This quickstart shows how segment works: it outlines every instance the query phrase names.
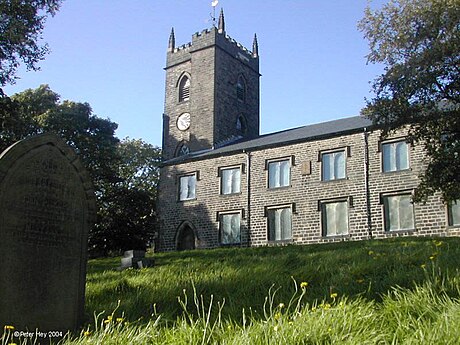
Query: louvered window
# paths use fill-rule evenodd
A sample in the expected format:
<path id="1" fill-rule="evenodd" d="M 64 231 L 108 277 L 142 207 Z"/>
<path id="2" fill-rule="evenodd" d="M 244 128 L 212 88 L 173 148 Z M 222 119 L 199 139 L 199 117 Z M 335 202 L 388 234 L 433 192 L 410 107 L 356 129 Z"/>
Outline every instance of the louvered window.
<path id="1" fill-rule="evenodd" d="M 189 100 L 190 96 L 190 80 L 188 77 L 184 76 L 181 80 L 179 86 L 179 102 L 184 102 Z"/>
<path id="2" fill-rule="evenodd" d="M 238 79 L 237 84 L 237 99 L 243 102 L 245 101 L 246 97 L 246 84 L 243 77 L 241 75 Z"/>

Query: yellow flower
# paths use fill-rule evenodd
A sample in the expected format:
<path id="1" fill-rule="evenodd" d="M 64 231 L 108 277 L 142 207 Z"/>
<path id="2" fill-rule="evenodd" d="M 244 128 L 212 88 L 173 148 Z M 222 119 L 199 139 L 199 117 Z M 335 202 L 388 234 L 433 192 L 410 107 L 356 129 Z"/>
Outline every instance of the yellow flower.
<path id="1" fill-rule="evenodd" d="M 301 282 L 300 287 L 303 289 L 307 287 L 308 286 L 308 282 Z"/>
<path id="2" fill-rule="evenodd" d="M 118 318 L 117 317 L 116 322 L 120 322 L 118 323 L 123 322 L 124 319 L 122 318 Z"/>
<path id="3" fill-rule="evenodd" d="M 88 331 L 85 331 L 84 334 L 84 336 L 89 336 L 92 334 Z"/>
<path id="4" fill-rule="evenodd" d="M 9 325 L 5 325 L 4 328 L 6 330 L 13 330 L 16 328 L 13 326 Z"/>
<path id="5" fill-rule="evenodd" d="M 278 326 L 276 326 L 278 325 L 274 326 L 274 331 L 277 332 L 278 330 Z"/>
<path id="6" fill-rule="evenodd" d="M 422 264 L 421 267 L 423 270 L 426 266 L 426 264 Z"/>
<path id="7" fill-rule="evenodd" d="M 441 241 L 437 241 L 439 242 L 435 242 L 435 246 L 438 247 L 439 247 L 444 243 Z"/>
<path id="8" fill-rule="evenodd" d="M 281 316 L 281 313 L 280 312 L 276 312 L 278 313 L 275 313 L 274 317 L 277 321 Z"/>
<path id="9" fill-rule="evenodd" d="M 331 293 L 330 297 L 334 299 L 339 295 L 336 293 Z"/>
<path id="10" fill-rule="evenodd" d="M 435 259 L 435 255 L 433 255 L 429 257 L 430 260 L 434 260 Z"/>
<path id="11" fill-rule="evenodd" d="M 368 255 L 373 255 L 374 253 L 374 251 L 370 250 L 368 251 Z"/>

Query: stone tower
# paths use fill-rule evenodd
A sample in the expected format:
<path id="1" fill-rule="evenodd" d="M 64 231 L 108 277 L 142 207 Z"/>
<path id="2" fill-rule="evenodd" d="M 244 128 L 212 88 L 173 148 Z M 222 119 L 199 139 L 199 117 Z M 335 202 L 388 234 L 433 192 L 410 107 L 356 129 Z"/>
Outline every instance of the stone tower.
<path id="1" fill-rule="evenodd" d="M 217 27 L 213 27 L 194 34 L 190 43 L 176 48 L 174 30 L 171 31 L 167 54 L 165 96 L 165 108 L 163 118 L 163 156 L 165 160 L 202 150 L 216 148 L 237 140 L 256 138 L 259 134 L 259 62 L 257 36 L 254 36 L 252 52 L 226 35 L 223 10 L 221 10 Z"/>

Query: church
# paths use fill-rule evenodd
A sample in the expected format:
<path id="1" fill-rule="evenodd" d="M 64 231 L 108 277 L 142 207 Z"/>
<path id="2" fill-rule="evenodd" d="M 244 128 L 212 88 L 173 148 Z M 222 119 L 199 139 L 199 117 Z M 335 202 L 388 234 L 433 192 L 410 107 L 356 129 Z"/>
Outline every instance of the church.
<path id="1" fill-rule="evenodd" d="M 170 34 L 167 55 L 162 151 L 163 159 L 160 174 L 157 214 L 159 219 L 158 250 L 162 251 L 239 246 L 245 247 L 275 245 L 320 243 L 400 236 L 460 236 L 460 203 L 445 206 L 439 195 L 432 196 L 425 204 L 414 204 L 411 199 L 419 181 L 418 177 L 424 168 L 423 159 L 425 155 L 421 147 L 411 145 L 405 140 L 405 128 L 382 140 L 380 130 L 369 120 L 360 116 L 352 117 L 261 135 L 259 131 L 260 117 L 260 84 L 258 41 L 256 34 L 250 51 L 226 34 L 224 14 L 221 10 L 217 26 L 194 34 L 190 43 L 176 47 L 174 29 Z"/>

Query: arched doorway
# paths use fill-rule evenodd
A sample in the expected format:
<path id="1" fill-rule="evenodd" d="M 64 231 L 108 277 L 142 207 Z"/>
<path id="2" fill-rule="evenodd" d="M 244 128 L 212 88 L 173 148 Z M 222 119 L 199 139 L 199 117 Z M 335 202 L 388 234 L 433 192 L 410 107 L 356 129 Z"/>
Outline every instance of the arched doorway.
<path id="1" fill-rule="evenodd" d="M 176 244 L 177 250 L 181 251 L 186 250 L 191 250 L 195 249 L 195 233 L 191 224 L 187 222 L 184 222 L 179 228 L 177 233 Z"/>

